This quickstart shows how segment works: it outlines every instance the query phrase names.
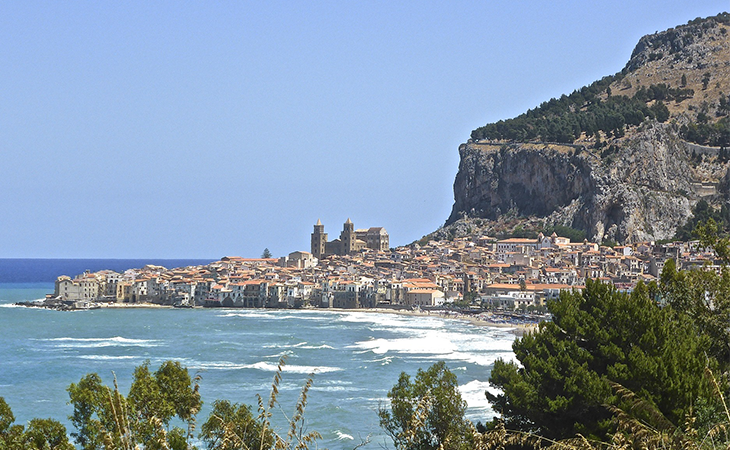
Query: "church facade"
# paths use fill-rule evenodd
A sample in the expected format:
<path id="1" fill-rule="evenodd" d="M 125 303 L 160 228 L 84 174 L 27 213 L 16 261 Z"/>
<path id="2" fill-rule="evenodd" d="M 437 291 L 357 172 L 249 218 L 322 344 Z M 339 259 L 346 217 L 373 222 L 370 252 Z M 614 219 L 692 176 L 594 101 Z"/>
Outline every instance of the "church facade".
<path id="1" fill-rule="evenodd" d="M 386 230 L 382 227 L 373 227 L 366 229 L 360 229 L 356 230 L 352 221 L 348 218 L 344 225 L 339 238 L 332 241 L 328 241 L 328 235 L 324 231 L 324 226 L 319 219 L 311 235 L 311 252 L 314 257 L 318 259 L 332 255 L 348 255 L 356 253 L 366 248 L 378 251 L 388 251 L 390 247 L 389 242 L 389 236 Z"/>

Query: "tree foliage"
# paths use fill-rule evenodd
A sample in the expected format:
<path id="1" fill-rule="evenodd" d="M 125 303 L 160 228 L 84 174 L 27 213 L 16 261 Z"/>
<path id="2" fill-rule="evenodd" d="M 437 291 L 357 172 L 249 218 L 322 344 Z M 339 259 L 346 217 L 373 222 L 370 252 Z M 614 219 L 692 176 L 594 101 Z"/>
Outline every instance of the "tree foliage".
<path id="1" fill-rule="evenodd" d="M 671 115 L 665 103 L 672 101 L 679 103 L 694 96 L 694 90 L 686 87 L 686 76 L 683 76 L 680 87 L 674 88 L 664 83 L 640 86 L 631 97 L 620 95 L 611 95 L 609 84 L 623 80 L 624 74 L 618 73 L 595 82 L 560 98 L 553 98 L 517 117 L 487 124 L 472 131 L 471 138 L 477 140 L 483 139 L 515 141 L 537 141 L 563 143 L 572 143 L 583 135 L 595 137 L 596 149 L 604 146 L 599 131 L 608 136 L 622 137 L 627 127 L 636 126 L 647 120 L 667 121 Z M 730 99 L 720 92 L 715 114 L 722 118 L 711 124 L 706 110 L 700 111 L 695 121 L 682 125 L 679 132 L 683 139 L 697 144 L 723 147 L 730 146 L 730 118 L 725 117 L 730 111 Z M 704 90 L 711 79 L 710 73 L 706 73 L 702 80 Z M 604 91 L 608 97 L 602 98 Z"/>
<path id="2" fill-rule="evenodd" d="M 488 139 L 522 141 L 536 140 L 563 143 L 572 143 L 584 133 L 587 136 L 596 136 L 597 142 L 601 141 L 599 131 L 608 135 L 623 136 L 626 127 L 640 125 L 645 119 L 654 119 L 664 123 L 669 117 L 669 111 L 664 102 L 669 101 L 680 102 L 694 95 L 694 90 L 686 88 L 674 88 L 662 83 L 639 88 L 632 97 L 620 95 L 610 95 L 603 101 L 601 97 L 602 92 L 609 92 L 609 85 L 624 78 L 621 73 L 603 79 L 557 99 L 553 98 L 537 107 L 517 117 L 488 124 L 473 131 L 471 135 L 472 139 Z"/>
<path id="3" fill-rule="evenodd" d="M 441 448 L 454 449 L 469 449 L 471 444 L 470 424 L 464 417 L 466 406 L 459 393 L 456 376 L 446 366 L 442 360 L 425 371 L 419 369 L 414 381 L 405 373 L 401 373 L 397 384 L 389 391 L 390 409 L 382 408 L 378 412 L 381 427 L 390 435 L 398 449 L 419 450 L 433 450 Z"/>
<path id="4" fill-rule="evenodd" d="M 103 448 L 103 443 L 102 429 L 114 429 L 114 419 L 109 408 L 105 407 L 108 400 L 108 389 L 103 385 L 100 377 L 94 372 L 83 377 L 78 384 L 71 384 L 67 390 L 70 397 L 70 402 L 74 408 L 73 416 L 68 417 L 77 431 L 70 433 L 76 443 L 86 450 Z"/>
<path id="5" fill-rule="evenodd" d="M 730 262 L 730 239 L 727 234 L 727 208 L 723 206 L 719 225 L 713 218 L 718 212 L 710 207 L 701 206 L 695 215 L 710 217 L 695 226 L 695 234 L 699 239 L 699 245 L 704 248 L 713 250 L 721 267 L 720 271 L 703 267 L 692 270 L 678 271 L 674 260 L 667 260 L 661 275 L 661 288 L 664 299 L 676 309 L 686 312 L 692 319 L 698 333 L 708 336 L 711 344 L 709 352 L 726 368 L 730 368 L 730 271 L 727 266 Z"/>
<path id="6" fill-rule="evenodd" d="M 72 384 L 67 388 L 74 411 L 69 418 L 76 431 L 70 434 L 81 449 L 88 450 L 163 450 L 193 450 L 196 417 L 202 404 L 198 389 L 199 377 L 191 377 L 187 369 L 178 362 L 166 361 L 154 372 L 150 372 L 149 361 L 137 367 L 129 393 L 126 397 L 120 393 L 115 377 L 113 388 L 103 384 L 101 378 L 95 373 L 86 374 L 77 384 Z M 213 410 L 203 426 L 199 437 L 210 450 L 239 450 L 290 449 L 305 450 L 316 447 L 316 441 L 322 437 L 317 431 L 306 431 L 304 415 L 309 390 L 312 384 L 311 376 L 306 382 L 291 418 L 287 417 L 288 425 L 286 434 L 282 436 L 273 429 L 270 422 L 272 408 L 279 406 L 278 395 L 282 369 L 285 363 L 283 357 L 279 362 L 268 403 L 258 396 L 258 413 L 254 419 L 250 407 L 219 400 L 213 402 Z M 69 442 L 64 425 L 51 419 L 32 419 L 27 426 L 13 425 L 15 419 L 9 406 L 0 396 L 0 450 L 74 450 L 74 446 Z M 174 425 L 174 421 L 186 423 L 187 429 Z"/>
<path id="7" fill-rule="evenodd" d="M 191 378 L 187 370 L 178 362 L 168 361 L 163 363 L 155 373 L 149 373 L 149 361 L 136 368 L 129 394 L 126 398 L 119 392 L 116 383 L 113 390 L 102 383 L 101 378 L 96 373 L 89 374 L 82 378 L 78 384 L 71 384 L 68 389 L 70 401 L 74 408 L 74 412 L 70 419 L 77 431 L 71 434 L 79 446 L 86 450 L 95 450 L 105 448 L 108 442 L 112 442 L 118 448 L 130 448 L 139 443 L 150 449 L 160 447 L 162 440 L 168 444 L 175 442 L 180 443 L 180 438 L 190 437 L 195 417 L 202 404 L 198 390 L 197 379 Z M 176 428 L 169 429 L 170 420 L 175 417 L 188 424 L 189 431 Z"/>
<path id="8" fill-rule="evenodd" d="M 548 236 L 555 232 L 558 236 L 562 237 L 566 237 L 570 239 L 570 242 L 583 242 L 586 238 L 586 231 L 577 229 L 571 227 L 560 225 L 552 225 L 554 226 L 547 227 L 542 231 L 544 235 Z"/>
<path id="9" fill-rule="evenodd" d="M 730 229 L 730 210 L 726 205 L 722 205 L 719 209 L 715 209 L 704 200 L 699 200 L 692 209 L 692 215 L 685 224 L 678 228 L 675 233 L 674 240 L 687 241 L 697 238 L 698 225 L 716 227 L 715 233 L 725 235 Z"/>
<path id="10" fill-rule="evenodd" d="M 58 421 L 51 419 L 41 419 L 35 418 L 29 421 L 27 427 L 20 425 L 14 425 L 15 418 L 9 405 L 5 402 L 4 398 L 0 397 L 0 450 L 74 450 L 73 446 L 69 441 L 66 432 L 66 428 Z"/>
<path id="11" fill-rule="evenodd" d="M 621 293 L 611 286 L 587 279 L 585 290 L 580 292 L 563 293 L 558 300 L 549 305 L 554 320 L 540 324 L 539 332 L 528 334 L 516 341 L 513 348 L 520 365 L 500 360 L 496 362 L 490 378 L 491 384 L 504 392 L 498 395 L 487 394 L 495 409 L 502 414 L 507 425 L 522 430 L 536 431 L 549 438 L 567 438 L 579 434 L 603 438 L 607 436 L 613 414 L 605 405 L 621 406 L 622 400 L 612 388 L 611 383 L 618 383 L 653 405 L 670 420 L 680 424 L 697 398 L 708 395 L 703 375 L 707 362 L 706 353 L 710 346 L 708 337 L 697 333 L 687 315 L 681 314 L 670 307 L 660 308 L 653 298 L 659 293 L 656 287 L 639 284 L 631 294 Z"/>
<path id="12" fill-rule="evenodd" d="M 249 406 L 230 402 L 226 400 L 216 400 L 213 404 L 213 409 L 207 421 L 202 425 L 200 436 L 205 443 L 208 449 L 245 448 L 252 450 L 262 450 L 270 447 L 273 440 L 272 430 L 264 430 L 263 423 L 255 419 Z"/>
<path id="13" fill-rule="evenodd" d="M 680 135 L 688 141 L 704 145 L 717 146 L 723 147 L 730 146 L 730 118 L 724 117 L 713 124 L 699 122 L 691 122 L 680 127 Z"/>
<path id="14" fill-rule="evenodd" d="M 23 437 L 24 449 L 51 450 L 74 450 L 73 446 L 68 440 L 66 433 L 66 428 L 59 422 L 53 419 L 43 419 L 33 418 L 28 424 Z"/>
<path id="15" fill-rule="evenodd" d="M 701 270 L 677 271 L 675 260 L 667 260 L 661 275 L 661 287 L 663 298 L 674 308 L 686 312 L 690 317 L 698 333 L 709 338 L 709 344 L 708 353 L 716 359 L 725 367 L 730 367 L 730 310 L 730 273 L 726 270 L 719 274 L 713 270 Z"/>

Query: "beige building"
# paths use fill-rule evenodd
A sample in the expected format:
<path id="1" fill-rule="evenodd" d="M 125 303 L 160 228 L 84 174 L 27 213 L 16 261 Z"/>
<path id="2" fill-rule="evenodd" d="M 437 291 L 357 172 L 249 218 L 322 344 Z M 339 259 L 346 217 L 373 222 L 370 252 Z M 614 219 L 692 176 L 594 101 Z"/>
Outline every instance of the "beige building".
<path id="1" fill-rule="evenodd" d="M 82 291 L 80 284 L 76 283 L 68 276 L 61 276 L 57 278 L 55 284 L 54 297 L 63 299 L 64 300 L 79 300 L 83 298 Z"/>
<path id="2" fill-rule="evenodd" d="M 405 304 L 408 306 L 436 306 L 444 304 L 444 292 L 436 289 L 412 289 L 406 293 L 406 299 Z"/>
<path id="3" fill-rule="evenodd" d="M 299 269 L 305 269 L 310 268 L 316 265 L 316 259 L 313 254 L 308 252 L 302 251 L 297 251 L 289 254 L 288 256 L 279 258 L 279 266 L 284 267 L 293 267 Z"/>
<path id="4" fill-rule="evenodd" d="M 73 279 L 67 276 L 59 276 L 55 282 L 54 297 L 63 300 L 69 300 L 76 301 L 83 300 L 90 301 L 97 300 L 100 296 L 101 290 L 99 281 L 95 275 L 87 272 Z"/>

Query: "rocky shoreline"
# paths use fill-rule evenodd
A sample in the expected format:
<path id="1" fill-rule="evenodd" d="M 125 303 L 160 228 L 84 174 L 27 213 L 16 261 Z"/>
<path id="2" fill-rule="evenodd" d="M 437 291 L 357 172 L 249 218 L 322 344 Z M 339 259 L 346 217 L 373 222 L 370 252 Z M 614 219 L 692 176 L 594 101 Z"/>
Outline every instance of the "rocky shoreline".
<path id="1" fill-rule="evenodd" d="M 86 307 L 80 307 L 72 303 L 74 302 L 66 302 L 58 300 L 50 300 L 46 299 L 41 301 L 27 301 L 14 303 L 14 305 L 32 308 L 49 309 L 59 311 L 70 311 L 85 310 L 100 309 L 102 305 L 95 304 L 91 304 Z"/>

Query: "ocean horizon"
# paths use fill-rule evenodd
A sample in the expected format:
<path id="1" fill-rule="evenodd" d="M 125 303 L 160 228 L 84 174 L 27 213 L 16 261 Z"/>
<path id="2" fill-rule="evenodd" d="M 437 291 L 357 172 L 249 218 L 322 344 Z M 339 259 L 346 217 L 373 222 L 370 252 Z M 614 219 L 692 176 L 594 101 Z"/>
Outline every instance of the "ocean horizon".
<path id="1" fill-rule="evenodd" d="M 21 283 L 44 282 L 54 282 L 58 276 L 65 275 L 73 277 L 87 270 L 91 272 L 107 269 L 119 272 L 134 268 L 140 268 L 148 264 L 159 265 L 169 268 L 185 267 L 191 265 L 202 265 L 219 260 L 219 258 L 206 259 L 202 258 L 179 259 L 147 258 L 122 259 L 112 258 L 0 258 L 0 283 Z"/>

